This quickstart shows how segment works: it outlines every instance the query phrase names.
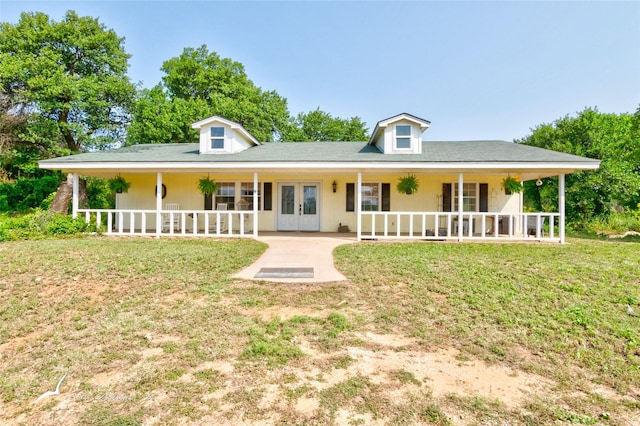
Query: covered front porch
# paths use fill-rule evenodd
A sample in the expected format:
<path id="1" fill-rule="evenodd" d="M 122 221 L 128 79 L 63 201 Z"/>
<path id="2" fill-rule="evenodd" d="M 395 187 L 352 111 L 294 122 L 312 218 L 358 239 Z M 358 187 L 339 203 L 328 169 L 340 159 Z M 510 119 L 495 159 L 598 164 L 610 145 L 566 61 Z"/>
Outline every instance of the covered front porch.
<path id="1" fill-rule="evenodd" d="M 558 212 L 523 212 L 521 194 L 515 194 L 508 196 L 516 200 L 513 204 L 518 209 L 504 207 L 497 210 L 488 204 L 482 209 L 477 207 L 470 211 L 464 202 L 454 202 L 449 212 L 439 193 L 430 193 L 419 195 L 434 202 L 409 203 L 410 196 L 393 194 L 386 210 L 381 203 L 372 210 L 366 194 L 367 186 L 371 187 L 372 180 L 380 181 L 397 179 L 397 173 L 392 178 L 376 176 L 362 171 L 327 176 L 327 173 L 309 174 L 300 182 L 312 182 L 314 200 L 301 201 L 300 211 L 295 203 L 294 215 L 307 213 L 306 201 L 316 209 L 319 219 L 318 232 L 335 232 L 339 221 L 347 225 L 357 240 L 395 240 L 504 241 L 541 241 L 565 243 L 564 210 L 564 173 L 558 174 L 559 188 Z M 264 172 L 254 172 L 251 176 L 245 173 L 234 178 L 227 174 L 223 180 L 242 182 L 244 192 L 236 197 L 237 201 L 223 205 L 214 203 L 212 211 L 190 205 L 186 206 L 164 200 L 161 191 L 155 191 L 155 208 L 125 208 L 118 206 L 114 209 L 82 209 L 78 207 L 78 173 L 73 173 L 74 193 L 72 208 L 74 217 L 81 217 L 109 235 L 124 235 L 188 237 L 256 238 L 264 232 L 280 231 L 277 218 L 287 208 L 281 188 L 286 185 L 280 183 L 294 181 L 293 177 Z M 452 188 L 457 191 L 453 198 L 465 200 L 465 173 L 459 172 Z M 349 184 L 353 187 L 353 211 L 344 211 L 343 196 L 349 197 Z M 265 210 L 265 181 L 274 190 L 269 211 Z M 433 174 L 420 174 L 424 180 L 437 181 L 433 187 L 452 180 L 448 177 L 435 179 Z M 155 188 L 162 188 L 166 181 L 162 172 L 155 172 Z M 488 186 L 493 193 L 497 192 L 496 175 Z M 154 190 L 146 177 L 148 187 L 143 189 L 146 194 Z M 477 175 L 470 178 L 477 182 Z"/>

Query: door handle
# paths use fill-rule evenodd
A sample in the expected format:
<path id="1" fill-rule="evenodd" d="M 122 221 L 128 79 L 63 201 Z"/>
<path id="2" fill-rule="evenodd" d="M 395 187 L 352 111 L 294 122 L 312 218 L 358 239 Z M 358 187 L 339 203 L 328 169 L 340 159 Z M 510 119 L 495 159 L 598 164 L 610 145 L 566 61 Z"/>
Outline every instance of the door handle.
<path id="1" fill-rule="evenodd" d="M 299 215 L 303 214 L 302 213 L 302 204 L 299 204 Z"/>

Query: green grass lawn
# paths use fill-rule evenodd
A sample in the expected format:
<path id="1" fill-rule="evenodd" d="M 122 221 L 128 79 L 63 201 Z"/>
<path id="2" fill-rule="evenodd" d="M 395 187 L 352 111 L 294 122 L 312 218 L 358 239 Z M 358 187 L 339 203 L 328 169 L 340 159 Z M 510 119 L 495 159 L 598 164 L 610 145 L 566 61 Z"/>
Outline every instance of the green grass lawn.
<path id="1" fill-rule="evenodd" d="M 640 243 L 573 240 L 564 246 L 541 244 L 359 243 L 336 248 L 336 265 L 349 281 L 312 285 L 242 282 L 230 276 L 257 258 L 266 246 L 249 240 L 154 239 L 93 237 L 0 243 L 0 423 L 125 425 L 130 424 L 488 424 L 543 425 L 557 423 L 627 425 L 640 423 L 640 317 L 627 313 L 627 304 L 640 313 Z M 500 393 L 488 384 L 462 380 L 460 387 L 439 388 L 443 374 L 468 368 L 519 385 Z M 53 389 L 64 372 L 69 371 L 59 395 L 34 404 L 40 394 Z M 452 364 L 433 357 L 452 353 Z"/>

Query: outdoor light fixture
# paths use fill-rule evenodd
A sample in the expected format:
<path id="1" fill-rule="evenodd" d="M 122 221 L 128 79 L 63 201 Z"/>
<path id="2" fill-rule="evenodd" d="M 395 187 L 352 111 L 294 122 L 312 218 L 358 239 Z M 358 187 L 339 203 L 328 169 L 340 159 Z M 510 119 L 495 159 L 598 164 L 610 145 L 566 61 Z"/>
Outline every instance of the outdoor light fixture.
<path id="1" fill-rule="evenodd" d="M 542 186 L 543 182 L 539 177 L 536 182 L 536 186 Z"/>
<path id="2" fill-rule="evenodd" d="M 334 180 L 332 183 L 333 194 L 334 193 L 336 193 L 337 189 L 337 182 Z"/>

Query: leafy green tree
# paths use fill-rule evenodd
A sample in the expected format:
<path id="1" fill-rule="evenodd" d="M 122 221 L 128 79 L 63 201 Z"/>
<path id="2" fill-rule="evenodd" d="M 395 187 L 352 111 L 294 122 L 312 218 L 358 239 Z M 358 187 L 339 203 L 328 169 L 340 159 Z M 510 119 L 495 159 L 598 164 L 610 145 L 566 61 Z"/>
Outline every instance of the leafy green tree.
<path id="1" fill-rule="evenodd" d="M 530 135 L 516 142 L 601 160 L 600 169 L 591 171 L 580 171 L 566 176 L 566 194 L 567 218 L 572 221 L 584 221 L 594 216 L 607 215 L 612 211 L 624 209 L 636 209 L 640 200 L 640 123 L 640 107 L 635 115 L 627 114 L 612 114 L 600 113 L 595 109 L 587 108 L 575 117 L 566 116 L 549 124 L 543 124 L 535 128 Z M 557 206 L 557 178 L 549 178 L 541 188 L 529 183 L 525 187 L 525 198 L 531 208 L 547 210 Z"/>
<path id="2" fill-rule="evenodd" d="M 129 55 L 124 50 L 124 39 L 91 17 L 80 17 L 73 11 L 68 11 L 60 22 L 53 21 L 45 14 L 39 12 L 22 14 L 17 24 L 0 23 L 0 94 L 9 107 L 2 111 L 4 124 L 8 117 L 19 118 L 20 124 L 3 131 L 5 143 L 0 147 L 0 162 L 9 178 L 36 173 L 38 159 L 112 146 L 124 141 L 125 127 L 129 120 L 128 111 L 135 97 L 135 86 L 130 82 L 127 73 Z M 64 199 L 59 205 L 66 205 Z"/>
<path id="3" fill-rule="evenodd" d="M 13 105 L 29 111 L 29 122 L 25 131 L 17 136 L 21 139 L 42 147 L 47 155 L 69 154 L 121 142 L 128 119 L 127 113 L 135 94 L 135 88 L 126 75 L 129 55 L 124 50 L 124 40 L 92 17 L 79 17 L 74 11 L 68 11 L 61 22 L 55 22 L 43 13 L 22 13 L 18 24 L 0 23 L 0 82 L 3 94 L 11 98 Z"/>
<path id="4" fill-rule="evenodd" d="M 308 113 L 299 113 L 297 117 L 292 120 L 292 125 L 287 128 L 281 135 L 282 140 L 289 141 L 366 141 L 368 138 L 366 124 L 358 117 L 354 117 L 347 119 L 337 118 L 332 117 L 329 113 L 321 111 L 319 108 Z"/>
<path id="5" fill-rule="evenodd" d="M 217 53 L 209 51 L 204 45 L 196 49 L 186 47 L 180 56 L 165 61 L 160 69 L 165 73 L 161 83 L 150 89 L 141 91 L 132 115 L 132 122 L 128 130 L 127 143 L 169 143 L 198 141 L 197 131 L 191 129 L 191 123 L 213 115 L 218 115 L 239 123 L 260 141 L 272 141 L 281 129 L 289 126 L 289 114 L 286 100 L 273 91 L 264 91 L 253 83 L 246 75 L 243 65 L 228 58 L 221 58 Z"/>

